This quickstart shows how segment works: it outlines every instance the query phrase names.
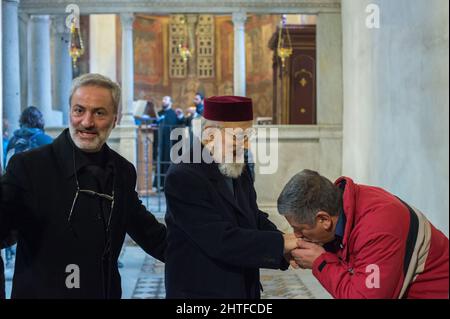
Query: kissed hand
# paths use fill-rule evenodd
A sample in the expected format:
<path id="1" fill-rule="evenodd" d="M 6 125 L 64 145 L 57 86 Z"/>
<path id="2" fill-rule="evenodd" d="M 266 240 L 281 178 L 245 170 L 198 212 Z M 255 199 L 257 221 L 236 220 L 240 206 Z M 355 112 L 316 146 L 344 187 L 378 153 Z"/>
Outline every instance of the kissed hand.
<path id="1" fill-rule="evenodd" d="M 311 269 L 314 262 L 319 256 L 325 253 L 325 249 L 321 246 L 298 238 L 297 245 L 299 247 L 291 251 L 291 255 L 297 264 L 302 268 L 307 269 Z"/>

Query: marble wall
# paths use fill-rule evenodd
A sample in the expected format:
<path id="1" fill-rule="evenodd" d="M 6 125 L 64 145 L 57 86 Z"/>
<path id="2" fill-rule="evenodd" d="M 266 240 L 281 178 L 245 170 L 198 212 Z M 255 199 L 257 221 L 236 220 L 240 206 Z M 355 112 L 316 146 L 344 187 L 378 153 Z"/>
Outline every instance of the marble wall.
<path id="1" fill-rule="evenodd" d="M 271 154 L 271 160 L 278 162 L 277 169 L 273 172 L 269 174 L 264 174 L 261 170 L 262 165 L 256 158 L 255 163 L 255 186 L 258 197 L 258 204 L 260 209 L 268 213 L 271 220 L 276 224 L 278 228 L 284 231 L 288 231 L 290 227 L 284 218 L 278 214 L 276 206 L 277 199 L 284 186 L 292 176 L 304 169 L 309 169 L 317 171 L 328 178 L 333 181 L 341 175 L 341 164 L 340 159 L 342 155 L 342 127 L 338 125 L 274 125 L 272 126 L 256 126 L 256 128 L 265 130 L 274 129 L 278 130 L 278 152 L 275 154 Z"/>
<path id="2" fill-rule="evenodd" d="M 343 174 L 353 177 L 356 182 L 376 185 L 385 188 L 423 211 L 433 224 L 448 235 L 449 231 L 449 75 L 449 2 L 445 0 L 369 0 L 342 0 L 344 97 L 343 151 Z M 366 9 L 369 4 L 375 4 L 379 10 L 379 28 L 368 28 L 366 24 L 367 15 Z"/>

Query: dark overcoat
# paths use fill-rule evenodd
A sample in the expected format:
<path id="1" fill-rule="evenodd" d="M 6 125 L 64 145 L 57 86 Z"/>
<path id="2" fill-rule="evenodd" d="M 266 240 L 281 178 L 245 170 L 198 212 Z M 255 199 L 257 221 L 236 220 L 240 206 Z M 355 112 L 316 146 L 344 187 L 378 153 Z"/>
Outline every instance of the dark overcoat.
<path id="1" fill-rule="evenodd" d="M 160 260 L 164 260 L 166 229 L 142 204 L 135 191 L 136 173 L 132 164 L 105 145 L 108 156 L 114 167 L 114 202 L 109 230 L 105 228 L 104 219 L 98 217 L 98 199 L 93 199 L 80 195 L 72 216 L 70 222 L 68 218 L 76 191 L 75 172 L 84 163 L 77 161 L 75 169 L 73 158 L 73 145 L 67 128 L 52 144 L 15 155 L 10 161 L 6 173 L 2 179 L 2 192 L 0 218 L 0 240 L 5 237 L 13 230 L 17 231 L 17 251 L 12 292 L 12 298 L 121 298 L 121 280 L 117 265 L 118 259 L 126 233 L 149 254 Z M 74 286 L 76 282 L 75 275 L 79 274 L 79 287 Z"/>
<path id="2" fill-rule="evenodd" d="M 259 268 L 287 269 L 288 265 L 283 256 L 284 244 L 282 234 L 268 218 L 267 214 L 257 209 L 256 196 L 252 180 L 247 170 L 238 178 L 234 180 L 234 194 L 215 163 L 188 163 L 172 164 L 168 172 L 165 191 L 167 204 L 166 222 L 168 233 L 168 246 L 166 252 L 165 284 L 167 298 L 222 298 L 255 299 L 260 297 L 260 283 Z"/>

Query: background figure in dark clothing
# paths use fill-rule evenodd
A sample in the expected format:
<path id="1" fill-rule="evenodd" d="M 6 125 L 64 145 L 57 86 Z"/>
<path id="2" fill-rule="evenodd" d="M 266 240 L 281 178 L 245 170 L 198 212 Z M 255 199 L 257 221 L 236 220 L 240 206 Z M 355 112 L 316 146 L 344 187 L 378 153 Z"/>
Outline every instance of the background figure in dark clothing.
<path id="1" fill-rule="evenodd" d="M 8 144 L 6 151 L 5 169 L 10 158 L 15 154 L 33 149 L 45 145 L 52 143 L 52 138 L 44 132 L 44 128 L 45 122 L 42 113 L 35 106 L 29 106 L 22 111 L 19 121 L 20 128 L 14 131 L 13 135 Z"/>
<path id="2" fill-rule="evenodd" d="M 5 150 L 4 158 L 5 157 L 4 165 L 6 170 L 9 159 L 16 154 L 34 149 L 38 147 L 52 143 L 53 139 L 44 132 L 45 123 L 42 113 L 35 106 L 29 106 L 22 111 L 19 120 L 19 124 L 20 128 L 14 131 L 13 136 L 9 141 Z M 6 279 L 12 279 L 12 275 L 13 271 L 16 252 L 16 239 L 14 235 L 11 235 L 8 239 L 3 241 L 0 248 L 5 248 L 5 259 L 6 275 L 2 270 L 2 275 L 5 275 Z"/>
<path id="3" fill-rule="evenodd" d="M 164 187 L 165 175 L 169 167 L 171 162 L 170 157 L 170 148 L 178 141 L 170 141 L 170 134 L 173 129 L 179 126 L 181 122 L 178 118 L 176 112 L 172 108 L 172 100 L 170 96 L 164 96 L 162 100 L 162 110 L 158 112 L 158 121 L 159 127 L 158 132 L 157 151 L 156 149 L 157 159 L 159 153 L 160 167 L 160 172 L 159 185 L 162 189 Z M 154 187 L 158 187 L 158 161 L 156 161 L 156 165 L 155 178 L 153 185 Z"/>
<path id="4" fill-rule="evenodd" d="M 3 130 L 2 134 L 3 144 L 3 156 L 0 163 L 0 173 L 2 173 L 5 168 L 6 164 L 6 154 L 7 148 L 9 141 L 9 135 L 8 130 L 9 124 L 7 120 L 8 119 L 3 119 L 2 124 L 3 122 L 2 130 Z"/>
<path id="5" fill-rule="evenodd" d="M 196 112 L 198 115 L 196 116 L 202 116 L 203 114 L 204 104 L 204 96 L 200 93 L 198 91 L 195 95 L 194 100 L 194 104 L 196 108 Z"/>
<path id="6" fill-rule="evenodd" d="M 182 113 L 181 113 L 179 117 L 181 122 L 192 131 L 192 121 L 193 119 L 201 117 L 203 114 L 204 105 L 203 104 L 204 100 L 204 96 L 200 93 L 197 92 L 193 100 L 194 106 L 189 107 L 186 111 L 187 111 L 187 115 L 185 117 L 183 113 Z M 179 110 L 182 112 L 180 108 Z"/>

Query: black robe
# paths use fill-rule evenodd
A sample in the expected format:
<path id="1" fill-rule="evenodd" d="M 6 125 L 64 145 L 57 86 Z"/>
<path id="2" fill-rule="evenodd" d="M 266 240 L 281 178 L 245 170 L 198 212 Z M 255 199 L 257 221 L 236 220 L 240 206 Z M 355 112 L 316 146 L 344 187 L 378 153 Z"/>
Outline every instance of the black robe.
<path id="1" fill-rule="evenodd" d="M 159 112 L 158 115 L 163 118 L 159 123 L 156 146 L 156 160 L 155 164 L 158 165 L 157 158 L 159 153 L 160 165 L 160 186 L 164 188 L 166 174 L 171 162 L 170 155 L 170 150 L 173 145 L 178 141 L 176 140 L 171 140 L 170 135 L 172 130 L 178 127 L 182 124 L 182 121 L 177 118 L 175 111 L 171 108 L 164 110 Z M 155 174 L 156 173 L 155 179 L 153 184 L 154 188 L 158 186 L 157 176 L 158 172 L 156 168 Z"/>
<path id="2" fill-rule="evenodd" d="M 199 164 L 172 164 L 167 174 L 165 192 L 167 204 L 166 222 L 168 231 L 165 274 L 166 298 L 223 298 L 254 299 L 260 297 L 259 268 L 288 269 L 288 264 L 283 257 L 284 243 L 282 235 L 257 206 L 256 195 L 251 177 L 245 169 L 241 177 L 234 180 L 234 197 L 216 163 L 208 164 L 203 162 Z"/>
<path id="3" fill-rule="evenodd" d="M 13 229 L 18 231 L 18 242 L 12 293 L 12 298 L 121 298 L 121 281 L 117 265 L 117 261 L 127 232 L 148 254 L 164 261 L 166 229 L 141 203 L 135 190 L 136 180 L 136 173 L 132 164 L 105 145 L 107 161 L 111 163 L 114 170 L 114 207 L 111 217 L 110 231 L 106 232 L 103 218 L 100 213 L 110 214 L 107 208 L 103 213 L 99 208 L 98 198 L 90 198 L 85 194 L 80 194 L 69 223 L 68 219 L 76 190 L 73 159 L 73 145 L 67 129 L 51 144 L 28 152 L 17 154 L 11 159 L 6 173 L 2 180 L 2 192 L 0 216 L 0 240 L 4 239 Z M 80 288 L 68 288 L 65 281 L 72 272 L 69 265 L 78 265 L 80 272 Z M 82 158 L 77 157 L 76 171 L 82 175 L 81 170 L 86 164 Z M 92 187 L 95 185 L 82 185 L 80 180 L 80 187 Z"/>

